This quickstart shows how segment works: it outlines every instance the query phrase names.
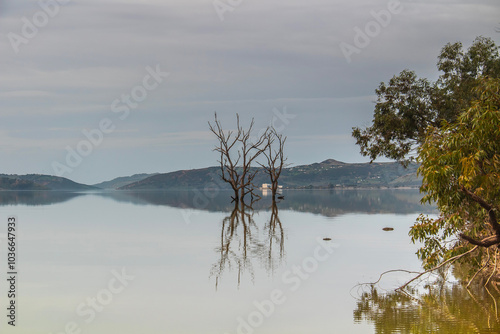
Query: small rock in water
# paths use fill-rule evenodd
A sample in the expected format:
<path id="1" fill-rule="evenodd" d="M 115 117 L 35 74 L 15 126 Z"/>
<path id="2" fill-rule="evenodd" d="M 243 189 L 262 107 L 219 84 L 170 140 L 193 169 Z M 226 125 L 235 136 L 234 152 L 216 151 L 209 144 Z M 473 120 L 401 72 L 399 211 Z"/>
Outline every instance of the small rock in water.
<path id="1" fill-rule="evenodd" d="M 395 229 L 391 227 L 384 227 L 383 230 L 386 231 L 392 231 Z"/>
<path id="2" fill-rule="evenodd" d="M 330 241 L 333 239 L 329 238 L 325 237 L 327 238 L 323 238 L 324 241 Z"/>

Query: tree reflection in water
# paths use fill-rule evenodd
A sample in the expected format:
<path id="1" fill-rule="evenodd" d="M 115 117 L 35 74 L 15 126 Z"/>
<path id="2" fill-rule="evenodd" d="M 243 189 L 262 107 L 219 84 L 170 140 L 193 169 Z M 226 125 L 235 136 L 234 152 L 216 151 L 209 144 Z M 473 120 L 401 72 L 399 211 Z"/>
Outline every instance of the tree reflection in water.
<path id="1" fill-rule="evenodd" d="M 242 276 L 245 271 L 249 273 L 253 281 L 254 278 L 254 262 L 256 262 L 268 272 L 273 272 L 281 263 L 285 255 L 284 243 L 285 237 L 285 232 L 278 215 L 278 206 L 273 200 L 271 208 L 271 215 L 261 231 L 259 226 L 254 219 L 255 212 L 251 206 L 236 202 L 231 214 L 223 219 L 221 228 L 220 243 L 216 250 L 220 257 L 217 263 L 213 265 L 209 277 L 215 277 L 216 289 L 225 271 L 237 270 L 237 276 L 238 286 L 240 285 Z"/>
<path id="2" fill-rule="evenodd" d="M 377 288 L 372 286 L 370 291 L 363 293 L 354 312 L 354 320 L 358 323 L 365 321 L 373 323 L 377 334 L 388 333 L 452 333 L 456 334 L 467 333 L 500 333 L 500 324 L 498 306 L 500 291 L 496 283 L 490 284 L 486 287 L 481 284 L 471 285 L 468 290 L 464 284 L 451 284 L 441 280 L 439 283 L 434 283 L 425 287 L 425 291 L 420 293 L 413 291 L 413 295 L 406 295 L 400 292 L 381 293 Z"/>

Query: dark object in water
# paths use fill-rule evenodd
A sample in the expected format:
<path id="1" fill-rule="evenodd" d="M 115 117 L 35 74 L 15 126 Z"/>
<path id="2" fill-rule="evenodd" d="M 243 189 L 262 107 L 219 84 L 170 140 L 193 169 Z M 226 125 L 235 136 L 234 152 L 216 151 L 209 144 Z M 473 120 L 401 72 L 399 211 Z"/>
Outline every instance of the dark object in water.
<path id="1" fill-rule="evenodd" d="M 391 227 L 384 227 L 383 230 L 386 231 L 392 231 L 395 229 Z"/>
<path id="2" fill-rule="evenodd" d="M 284 196 L 280 195 L 281 196 L 277 196 L 278 199 L 284 199 Z"/>
<path id="3" fill-rule="evenodd" d="M 325 237 L 327 238 L 323 238 L 324 241 L 330 241 L 333 239 L 329 238 Z"/>

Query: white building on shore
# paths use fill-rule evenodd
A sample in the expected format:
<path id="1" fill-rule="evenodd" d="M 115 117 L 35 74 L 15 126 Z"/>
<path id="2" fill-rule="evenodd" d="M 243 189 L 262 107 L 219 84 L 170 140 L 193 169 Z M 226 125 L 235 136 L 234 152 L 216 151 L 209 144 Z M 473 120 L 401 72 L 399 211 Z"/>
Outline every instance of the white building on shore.
<path id="1" fill-rule="evenodd" d="M 267 196 L 268 195 L 268 191 L 271 191 L 272 189 L 272 184 L 265 183 L 259 188 L 262 190 L 263 196 Z M 278 185 L 278 192 L 282 190 L 283 188 L 283 186 Z"/>

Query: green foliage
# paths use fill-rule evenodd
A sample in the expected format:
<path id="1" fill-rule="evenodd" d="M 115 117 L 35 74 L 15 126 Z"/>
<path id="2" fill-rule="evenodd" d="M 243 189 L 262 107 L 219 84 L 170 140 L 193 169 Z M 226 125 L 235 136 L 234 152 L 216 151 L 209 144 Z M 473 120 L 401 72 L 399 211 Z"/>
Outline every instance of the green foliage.
<path id="1" fill-rule="evenodd" d="M 362 155 L 369 156 L 372 161 L 381 156 L 397 160 L 405 164 L 412 160 L 416 149 L 425 141 L 427 128 L 431 126 L 439 128 L 443 121 L 450 123 L 455 121 L 463 110 L 467 110 L 471 106 L 471 102 L 479 98 L 476 92 L 481 77 L 486 76 L 493 78 L 500 78 L 500 59 L 498 48 L 492 40 L 479 36 L 465 53 L 461 43 L 448 44 L 442 49 L 438 59 L 437 68 L 441 73 L 437 81 L 432 83 L 426 79 L 418 78 L 414 71 L 406 70 L 402 71 L 398 76 L 394 76 L 387 84 L 382 82 L 376 90 L 377 97 L 372 124 L 369 128 L 362 129 L 357 127 L 353 128 L 352 134 L 360 148 Z"/>
<path id="2" fill-rule="evenodd" d="M 416 157 L 421 164 L 419 174 L 424 178 L 421 190 L 426 193 L 423 202 L 436 202 L 441 213 L 439 219 L 420 216 L 410 232 L 411 240 L 423 244 L 417 254 L 423 260 L 425 268 L 430 268 L 442 261 L 468 251 L 471 243 L 485 247 L 500 243 L 500 226 L 497 221 L 500 196 L 500 59 L 498 48 L 491 39 L 478 37 L 465 52 L 461 43 L 446 44 L 438 57 L 437 69 L 441 72 L 439 78 L 433 83 L 416 75 L 413 71 L 405 70 L 385 83 L 381 83 L 376 91 L 377 97 L 372 125 L 366 129 L 354 128 L 352 134 L 364 155 L 374 160 L 378 157 L 383 156 L 397 160 L 406 165 Z M 484 251 L 474 253 L 473 265 L 481 263 Z"/>
<path id="3" fill-rule="evenodd" d="M 424 265 L 429 268 L 441 261 L 469 250 L 471 246 L 456 237 L 461 233 L 478 240 L 494 235 L 495 231 L 489 215 L 491 211 L 498 213 L 500 200 L 500 79 L 482 78 L 476 91 L 479 100 L 472 102 L 470 108 L 458 116 L 457 120 L 451 123 L 443 121 L 440 127 L 429 127 L 424 141 L 419 150 L 418 160 L 421 164 L 418 173 L 424 177 L 421 190 L 426 193 L 423 202 L 436 202 L 442 215 L 436 220 L 421 215 L 409 234 L 413 241 L 423 242 L 423 246 L 418 252 L 418 256 L 424 261 Z M 490 211 L 484 208 L 491 207 Z"/>
<path id="4" fill-rule="evenodd" d="M 382 155 L 396 160 L 402 160 L 413 148 L 418 142 L 422 141 L 427 126 L 435 118 L 430 99 L 432 92 L 431 84 L 426 79 L 418 79 L 413 71 L 405 70 L 390 80 L 388 84 L 382 83 L 376 91 L 378 97 L 374 112 L 374 117 L 372 126 L 366 129 L 354 128 L 352 134 L 360 148 L 363 155 L 368 156 L 373 160 Z"/>

